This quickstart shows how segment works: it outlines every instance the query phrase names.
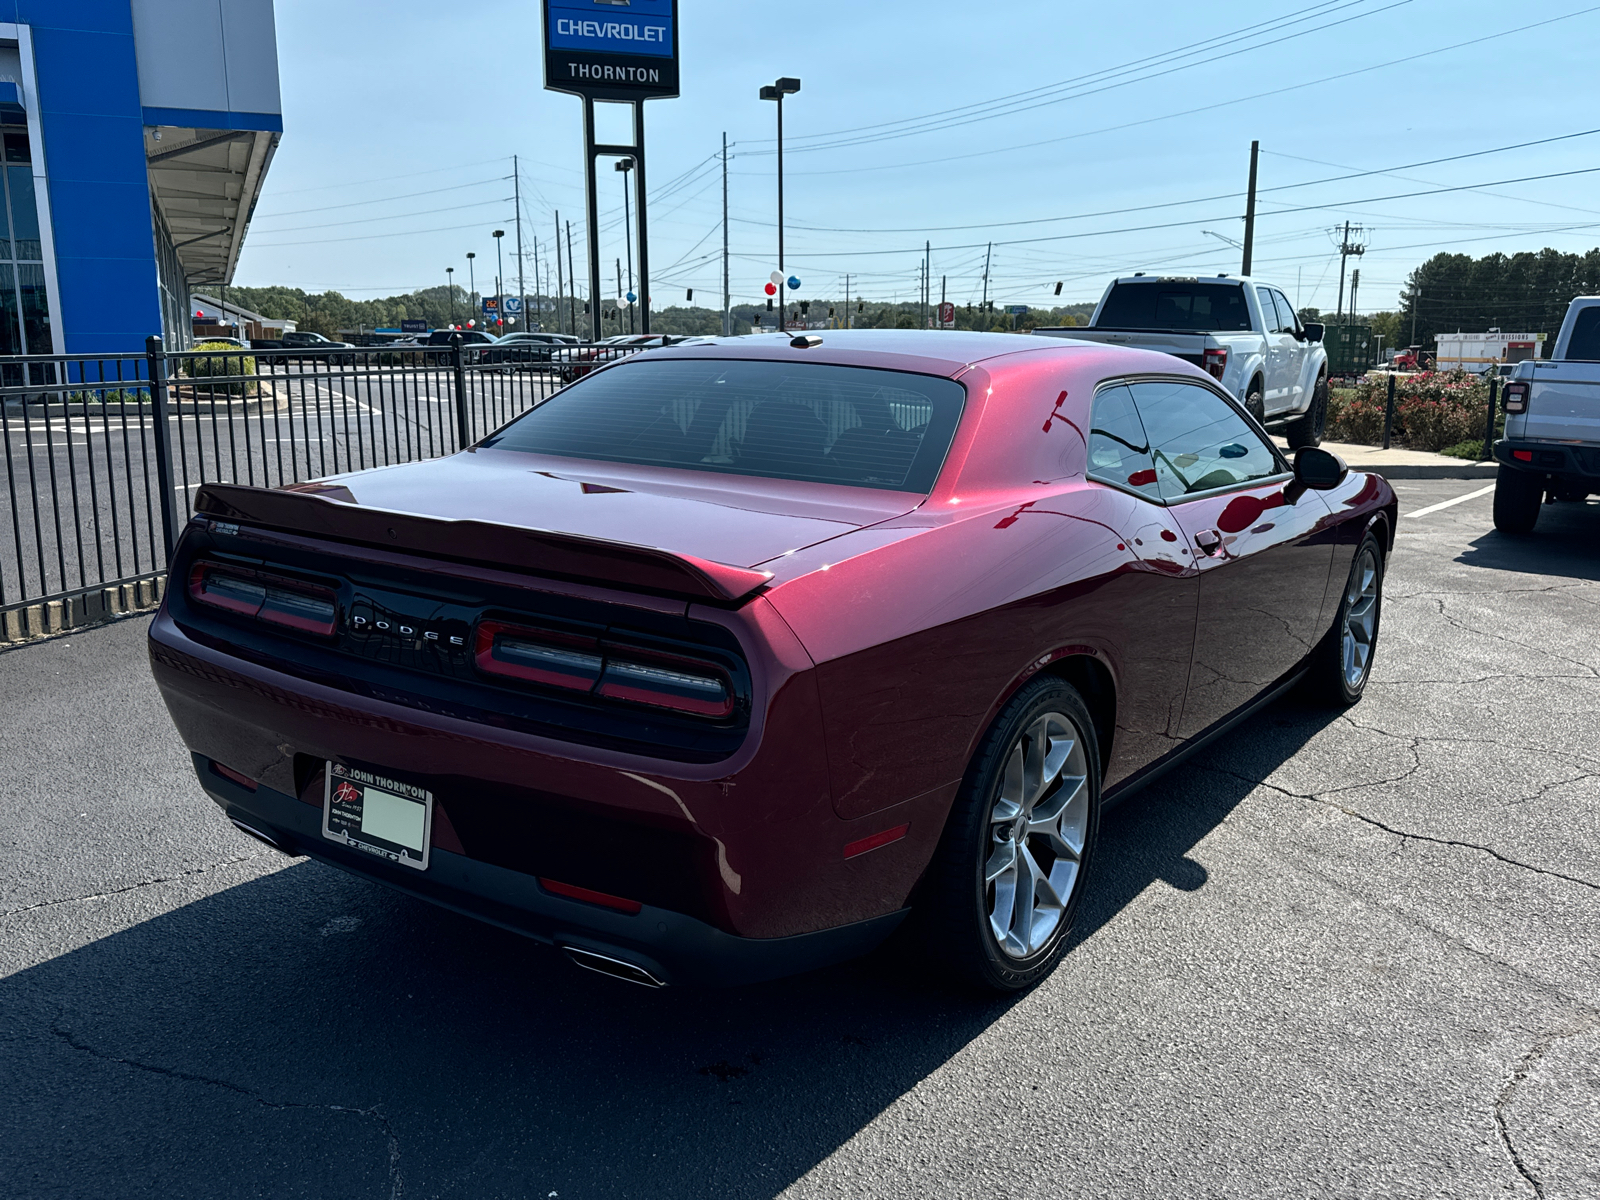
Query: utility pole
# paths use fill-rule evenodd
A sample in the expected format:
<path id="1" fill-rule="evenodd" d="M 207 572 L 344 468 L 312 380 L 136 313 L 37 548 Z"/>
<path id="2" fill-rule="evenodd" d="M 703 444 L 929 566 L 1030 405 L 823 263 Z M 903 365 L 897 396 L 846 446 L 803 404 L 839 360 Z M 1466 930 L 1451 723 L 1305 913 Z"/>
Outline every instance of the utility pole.
<path id="1" fill-rule="evenodd" d="M 616 261 L 617 285 L 617 292 L 619 309 L 623 302 L 622 275 L 621 261 L 620 256 Z M 619 313 L 619 324 L 618 333 L 621 333 L 620 311 Z"/>
<path id="2" fill-rule="evenodd" d="M 1413 316 L 1411 334 L 1409 345 L 1413 346 L 1417 345 L 1417 336 L 1416 331 L 1418 310 L 1421 297 L 1421 293 L 1414 288 L 1410 297 Z"/>
<path id="3" fill-rule="evenodd" d="M 1251 146 L 1248 185 L 1247 206 L 1243 244 L 1241 275 L 1250 276 L 1252 269 L 1252 264 L 1257 184 L 1257 171 L 1259 147 L 1259 141 L 1253 139 Z"/>
<path id="4" fill-rule="evenodd" d="M 988 290 L 990 267 L 992 252 L 992 241 L 990 241 L 986 253 L 985 266 L 983 274 L 983 283 L 982 302 L 980 311 L 987 311 L 988 303 Z"/>
<path id="5" fill-rule="evenodd" d="M 1349 256 L 1353 255 L 1359 257 L 1363 255 L 1366 247 L 1362 241 L 1351 241 L 1351 224 L 1346 220 L 1343 229 L 1343 234 L 1340 245 L 1341 267 L 1336 315 L 1336 323 L 1342 323 L 1344 314 L 1344 294 L 1346 263 Z M 1362 236 L 1362 228 L 1356 225 L 1355 232 L 1358 239 Z"/>
<path id="6" fill-rule="evenodd" d="M 939 326 L 943 328 L 942 312 L 947 300 L 947 275 L 941 275 L 941 298 L 939 314 L 940 315 Z"/>
<path id="7" fill-rule="evenodd" d="M 572 295 L 569 301 L 569 309 L 571 318 L 572 328 L 577 330 L 576 317 L 576 284 L 575 261 L 573 256 L 571 224 L 569 219 L 566 223 L 566 233 L 567 237 L 569 278 L 573 281 Z M 598 340 L 598 311 L 592 309 L 594 327 L 596 331 L 595 340 Z M 590 298 L 591 304 L 594 298 L 592 293 Z M 596 290 L 591 287 L 591 293 Z"/>
<path id="8" fill-rule="evenodd" d="M 555 307 L 556 321 L 559 332 L 565 332 L 561 318 L 561 300 L 565 285 L 563 274 L 563 268 L 560 251 L 561 227 L 561 221 L 558 209 L 555 213 L 556 229 L 556 239 L 555 243 L 556 253 L 557 287 L 555 298 Z"/>
<path id="9" fill-rule="evenodd" d="M 624 182 L 624 236 L 628 265 L 628 280 L 629 292 L 633 291 L 633 245 L 630 232 L 631 218 L 629 206 L 628 185 L 629 173 L 633 168 L 632 160 L 623 157 L 616 162 L 615 170 L 623 174 Z M 634 310 L 634 302 L 628 299 L 628 333 L 635 333 Z"/>
<path id="10" fill-rule="evenodd" d="M 518 269 L 519 294 L 521 301 L 522 317 L 524 330 L 528 329 L 527 302 L 525 283 L 525 266 L 522 239 L 522 221 L 520 205 L 520 172 L 518 162 L 518 157 L 514 154 L 514 186 L 516 229 L 516 238 Z"/>
<path id="11" fill-rule="evenodd" d="M 850 293 L 850 276 L 848 272 L 845 277 L 845 329 L 851 328 Z"/>
<path id="12" fill-rule="evenodd" d="M 927 310 L 931 288 L 931 239 L 925 242 L 925 257 L 923 267 L 923 279 L 921 317 L 921 324 L 922 328 L 927 328 Z"/>
<path id="13" fill-rule="evenodd" d="M 1356 319 L 1358 312 L 1357 296 L 1358 292 L 1360 275 L 1359 268 L 1352 271 L 1350 300 L 1351 308 L 1351 316 L 1352 320 Z"/>
<path id="14" fill-rule="evenodd" d="M 725 130 L 722 135 L 722 189 L 723 211 L 723 336 L 731 336 L 731 301 L 729 255 L 728 175 L 727 140 Z"/>
<path id="15" fill-rule="evenodd" d="M 537 235 L 533 239 L 533 248 L 535 263 L 535 312 L 536 322 L 542 330 L 542 308 L 540 302 L 541 280 Z M 526 300 L 524 300 L 524 307 L 526 310 Z"/>

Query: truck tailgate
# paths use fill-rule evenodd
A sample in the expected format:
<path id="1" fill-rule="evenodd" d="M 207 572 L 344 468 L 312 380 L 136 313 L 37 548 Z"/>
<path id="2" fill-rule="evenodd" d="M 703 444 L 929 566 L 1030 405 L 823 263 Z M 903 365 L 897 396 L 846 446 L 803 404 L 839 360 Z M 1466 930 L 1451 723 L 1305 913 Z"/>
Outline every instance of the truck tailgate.
<path id="1" fill-rule="evenodd" d="M 1600 362 L 1557 361 L 1536 363 L 1527 413 L 1508 417 L 1507 436 L 1558 441 L 1580 441 L 1600 444 Z"/>
<path id="2" fill-rule="evenodd" d="M 1203 352 L 1209 346 L 1217 346 L 1216 340 L 1210 334 L 1139 330 L 1126 330 L 1079 327 L 1034 331 L 1044 335 L 1157 351 L 1181 358 L 1198 365 L 1203 365 Z"/>

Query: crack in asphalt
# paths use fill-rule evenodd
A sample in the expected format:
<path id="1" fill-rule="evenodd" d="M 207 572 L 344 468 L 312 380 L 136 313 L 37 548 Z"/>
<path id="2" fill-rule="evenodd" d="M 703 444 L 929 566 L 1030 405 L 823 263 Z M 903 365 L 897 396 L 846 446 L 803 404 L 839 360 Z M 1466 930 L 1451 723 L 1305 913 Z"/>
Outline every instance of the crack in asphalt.
<path id="1" fill-rule="evenodd" d="M 1299 793 L 1272 783 L 1220 767 L 1204 767 L 1198 768 L 1230 776 L 1250 784 L 1267 788 L 1287 797 L 1324 805 L 1397 837 L 1483 853 L 1507 865 L 1565 881 L 1600 892 L 1600 883 L 1514 859 L 1486 845 L 1448 838 L 1442 838 L 1397 828 L 1378 819 L 1323 797 L 1336 792 L 1400 782 L 1421 768 L 1421 760 L 1418 752 L 1413 767 L 1392 779 L 1376 780 L 1334 789 L 1324 793 Z"/>
<path id="2" fill-rule="evenodd" d="M 301 1110 L 306 1111 L 325 1111 L 362 1116 L 377 1121 L 387 1141 L 389 1178 L 391 1183 L 390 1200 L 400 1200 L 404 1192 L 404 1180 L 399 1168 L 401 1153 L 398 1138 L 389 1120 L 377 1106 L 365 1109 L 342 1105 L 271 1101 L 240 1085 L 229 1081 L 113 1055 L 99 1050 L 78 1038 L 71 1030 L 63 1028 L 59 1022 L 52 1022 L 51 1031 L 65 1044 L 98 1060 L 117 1063 L 133 1069 L 181 1081 L 218 1088 L 242 1096 L 263 1107 L 277 1111 Z"/>
<path id="3" fill-rule="evenodd" d="M 1564 655 L 1507 637 L 1501 634 L 1475 628 L 1446 612 L 1446 606 L 1444 598 L 1434 598 L 1438 614 L 1451 627 L 1495 640 L 1563 662 L 1568 663 L 1585 671 L 1591 676 L 1600 677 L 1600 669 L 1579 660 L 1570 658 Z"/>
<path id="4" fill-rule="evenodd" d="M 263 852 L 223 860 L 219 862 L 179 872 L 173 875 L 157 877 L 106 891 L 44 901 L 0 913 L 0 921 L 40 909 L 67 904 L 81 903 L 118 896 L 144 888 L 177 881 L 185 878 L 203 874 L 228 866 L 269 856 Z"/>
<path id="5" fill-rule="evenodd" d="M 1489 738 L 1479 738 L 1433 735 L 1422 735 L 1400 734 L 1357 722 L 1350 714 L 1342 714 L 1340 718 L 1356 730 L 1418 745 L 1426 743 L 1485 745 L 1560 758 L 1564 758 L 1600 765 L 1600 758 L 1576 753 L 1572 751 Z M 1560 678 L 1582 678 L 1561 676 Z"/>
<path id="6" fill-rule="evenodd" d="M 1543 1200 L 1545 1193 L 1543 1182 L 1536 1176 L 1523 1159 L 1511 1135 L 1504 1111 L 1516 1091 L 1532 1072 L 1534 1068 L 1557 1042 L 1581 1036 L 1600 1027 L 1600 1015 L 1591 1010 L 1586 1021 L 1576 1028 L 1548 1035 L 1537 1042 L 1519 1062 L 1494 1102 L 1493 1113 L 1497 1130 L 1510 1162 L 1532 1190 L 1537 1200 Z"/>

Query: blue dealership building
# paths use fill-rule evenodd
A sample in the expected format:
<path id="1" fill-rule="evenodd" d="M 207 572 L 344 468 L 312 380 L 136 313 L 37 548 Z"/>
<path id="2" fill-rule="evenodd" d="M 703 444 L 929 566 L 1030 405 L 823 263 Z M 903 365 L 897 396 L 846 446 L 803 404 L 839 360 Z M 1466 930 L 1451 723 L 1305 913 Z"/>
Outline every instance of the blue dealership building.
<path id="1" fill-rule="evenodd" d="M 213 289 L 231 281 L 250 218 L 282 132 L 273 0 L 0 0 L 0 139 L 3 143 L 3 228 L 0 232 L 0 353 L 89 354 L 141 350 L 149 334 L 161 334 L 172 348 L 190 344 L 191 288 Z"/>

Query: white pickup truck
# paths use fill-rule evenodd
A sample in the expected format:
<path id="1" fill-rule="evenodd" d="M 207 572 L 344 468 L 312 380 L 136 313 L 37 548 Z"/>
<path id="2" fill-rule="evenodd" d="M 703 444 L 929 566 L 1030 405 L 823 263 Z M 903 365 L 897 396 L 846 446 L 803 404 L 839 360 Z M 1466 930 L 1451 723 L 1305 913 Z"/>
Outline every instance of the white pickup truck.
<path id="1" fill-rule="evenodd" d="M 1570 303 L 1550 359 L 1518 362 L 1504 388 L 1504 409 L 1506 416 L 1504 437 L 1493 446 L 1499 464 L 1494 497 L 1494 523 L 1500 531 L 1517 535 L 1532 531 L 1545 499 L 1582 502 L 1591 494 L 1600 493 L 1600 297 L 1578 297 Z"/>
<path id="2" fill-rule="evenodd" d="M 1322 438 L 1328 405 L 1327 356 L 1322 343 L 1324 325 L 1302 322 L 1280 288 L 1244 276 L 1188 277 L 1151 277 L 1140 273 L 1112 281 L 1086 327 L 1036 328 L 1032 333 L 1163 351 L 1197 365 L 1218 379 L 1263 424 L 1280 424 L 1291 448 L 1318 445 Z"/>

